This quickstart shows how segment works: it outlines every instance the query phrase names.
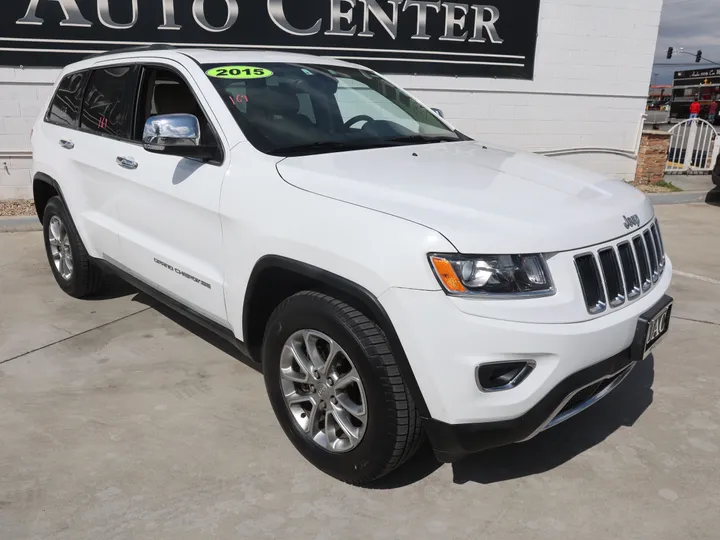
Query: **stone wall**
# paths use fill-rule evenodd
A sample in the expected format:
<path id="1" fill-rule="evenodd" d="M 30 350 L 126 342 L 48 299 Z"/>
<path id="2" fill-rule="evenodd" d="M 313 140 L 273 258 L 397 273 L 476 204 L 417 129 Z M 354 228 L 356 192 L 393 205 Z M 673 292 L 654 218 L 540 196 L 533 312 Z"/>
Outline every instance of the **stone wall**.
<path id="1" fill-rule="evenodd" d="M 640 184 L 656 184 L 664 179 L 671 136 L 671 134 L 666 132 L 653 130 L 646 130 L 642 132 L 635 177 L 635 183 Z"/>

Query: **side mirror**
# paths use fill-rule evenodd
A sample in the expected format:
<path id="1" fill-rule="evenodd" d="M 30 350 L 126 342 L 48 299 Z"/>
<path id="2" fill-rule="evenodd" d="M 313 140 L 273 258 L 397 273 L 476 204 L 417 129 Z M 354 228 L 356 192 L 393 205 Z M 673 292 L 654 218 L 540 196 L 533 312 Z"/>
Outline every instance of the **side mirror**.
<path id="1" fill-rule="evenodd" d="M 437 115 L 442 118 L 444 118 L 444 114 L 442 110 L 438 108 L 432 108 L 431 110 Z"/>
<path id="2" fill-rule="evenodd" d="M 196 116 L 189 114 L 171 114 L 152 116 L 146 121 L 143 133 L 143 148 L 149 152 L 193 158 L 210 159 L 213 155 L 213 149 L 200 145 L 201 135 L 199 121 Z"/>

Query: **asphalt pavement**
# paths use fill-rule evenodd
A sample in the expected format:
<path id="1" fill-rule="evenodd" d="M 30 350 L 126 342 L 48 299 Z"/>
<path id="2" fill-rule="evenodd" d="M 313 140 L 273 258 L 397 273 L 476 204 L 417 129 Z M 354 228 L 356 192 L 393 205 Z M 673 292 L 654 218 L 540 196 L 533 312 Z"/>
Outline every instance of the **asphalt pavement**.
<path id="1" fill-rule="evenodd" d="M 475 455 L 455 465 L 439 465 L 428 450 L 373 488 L 350 487 L 326 476 L 304 461 L 285 438 L 272 413 L 258 368 L 221 341 L 129 287 L 115 282 L 105 297 L 80 302 L 64 295 L 52 280 L 38 232 L 0 234 L 0 540 L 241 539 L 450 539 L 484 538 L 500 540 L 615 539 L 650 540 L 717 539 L 720 492 L 720 242 L 720 206 L 694 204 L 657 207 L 667 248 L 676 269 L 670 294 L 677 298 L 669 335 L 615 392 L 586 412 L 528 442 Z"/>

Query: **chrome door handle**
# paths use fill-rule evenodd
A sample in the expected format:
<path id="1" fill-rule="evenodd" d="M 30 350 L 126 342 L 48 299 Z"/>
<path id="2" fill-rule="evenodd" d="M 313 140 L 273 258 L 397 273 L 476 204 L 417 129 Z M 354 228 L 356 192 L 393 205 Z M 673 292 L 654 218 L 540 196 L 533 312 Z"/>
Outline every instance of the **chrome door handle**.
<path id="1" fill-rule="evenodd" d="M 116 158 L 116 163 L 120 166 L 127 169 L 134 170 L 138 168 L 138 163 L 131 157 L 124 157 L 120 156 Z"/>
<path id="2" fill-rule="evenodd" d="M 62 148 L 70 150 L 74 148 L 76 146 L 75 145 L 72 141 L 68 140 L 60 140 L 59 143 Z"/>

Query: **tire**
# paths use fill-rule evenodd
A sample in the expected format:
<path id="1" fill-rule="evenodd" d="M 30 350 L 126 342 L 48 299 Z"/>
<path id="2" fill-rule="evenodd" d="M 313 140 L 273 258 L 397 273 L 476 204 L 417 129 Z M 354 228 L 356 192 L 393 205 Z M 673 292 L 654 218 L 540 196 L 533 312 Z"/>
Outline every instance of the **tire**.
<path id="1" fill-rule="evenodd" d="M 421 421 L 409 392 L 402 378 L 385 335 L 378 325 L 350 305 L 326 295 L 312 291 L 305 291 L 288 298 L 276 308 L 267 323 L 262 352 L 263 370 L 267 392 L 279 423 L 295 447 L 305 458 L 322 471 L 344 482 L 357 485 L 366 484 L 387 474 L 409 459 L 424 441 Z M 287 358 L 297 359 L 285 346 L 288 341 L 298 344 L 302 353 L 308 351 L 300 337 L 308 335 L 315 351 L 328 350 L 327 339 L 334 341 L 344 354 L 333 356 L 336 360 L 317 381 L 308 377 L 309 385 L 290 382 L 280 373 L 287 373 Z M 326 433 L 340 434 L 333 449 L 328 448 L 331 435 L 319 436 L 324 443 L 318 443 L 299 424 L 307 418 L 297 413 L 298 405 L 289 405 L 286 401 L 289 385 L 304 391 L 307 386 L 317 401 L 300 403 L 307 411 L 308 425 L 315 402 L 320 401 L 322 392 L 335 391 L 337 398 L 327 398 L 325 412 L 330 411 L 331 417 L 321 414 L 318 426 L 324 423 Z M 342 403 L 347 403 L 348 394 L 353 394 L 350 402 L 357 413 L 355 403 L 364 398 L 364 422 L 348 416 L 346 408 L 335 410 Z M 346 429 L 328 429 L 328 425 L 342 426 L 335 412 L 356 423 L 351 430 L 363 434 L 354 447 Z M 293 359 L 292 377 L 305 376 Z M 360 383 L 340 388 L 344 381 L 354 378 L 355 372 Z M 336 388 L 328 388 L 324 381 L 337 377 Z M 330 354 L 321 354 L 320 363 Z M 356 371 L 347 373 L 353 365 Z M 319 390 L 311 387 L 317 382 Z"/>
<path id="2" fill-rule="evenodd" d="M 102 285 L 103 275 L 100 269 L 93 263 L 82 242 L 66 207 L 60 198 L 55 196 L 48 201 L 43 214 L 43 235 L 46 252 L 51 270 L 59 287 L 70 296 L 77 298 L 83 298 L 97 293 Z M 63 258 L 71 263 L 71 267 L 65 262 L 57 266 L 58 257 Z M 63 241 L 58 243 L 58 230 Z M 58 251 L 64 251 L 63 256 L 58 255 Z"/>

